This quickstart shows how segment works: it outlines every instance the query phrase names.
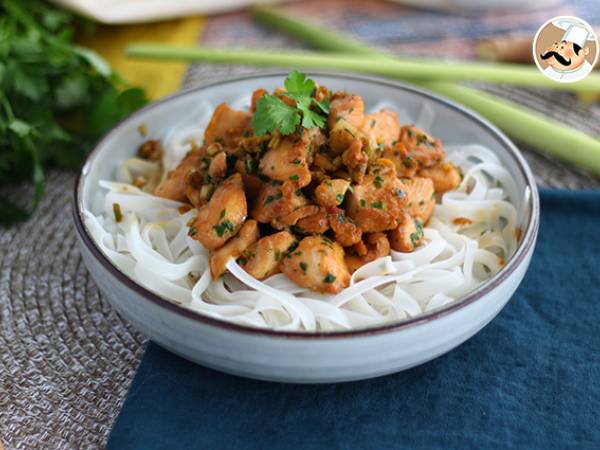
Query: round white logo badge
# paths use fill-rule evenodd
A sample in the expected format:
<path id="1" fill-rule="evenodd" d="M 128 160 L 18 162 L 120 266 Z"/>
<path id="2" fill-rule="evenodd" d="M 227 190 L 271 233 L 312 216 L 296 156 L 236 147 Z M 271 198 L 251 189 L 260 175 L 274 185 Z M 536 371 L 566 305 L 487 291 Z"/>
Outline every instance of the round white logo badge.
<path id="1" fill-rule="evenodd" d="M 598 59 L 598 39 L 594 31 L 587 22 L 576 17 L 570 16 L 559 16 L 548 21 L 540 27 L 534 38 L 533 45 L 533 54 L 536 65 L 544 75 L 553 80 L 564 83 L 576 82 L 586 77 L 592 70 Z"/>

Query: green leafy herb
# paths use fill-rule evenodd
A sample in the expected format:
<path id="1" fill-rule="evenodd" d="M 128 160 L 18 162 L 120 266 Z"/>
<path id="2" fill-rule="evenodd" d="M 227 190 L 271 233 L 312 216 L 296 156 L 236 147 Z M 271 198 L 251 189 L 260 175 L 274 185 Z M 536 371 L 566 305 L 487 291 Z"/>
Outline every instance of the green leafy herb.
<path id="1" fill-rule="evenodd" d="M 235 228 L 232 222 L 228 220 L 225 220 L 220 223 L 216 225 L 213 226 L 213 228 L 219 237 L 221 237 L 227 232 L 232 233 L 236 229 Z"/>
<path id="2" fill-rule="evenodd" d="M 376 188 L 380 189 L 383 185 L 384 179 L 379 175 L 378 174 L 375 178 L 374 183 Z"/>
<path id="3" fill-rule="evenodd" d="M 336 279 L 336 278 L 333 274 L 329 273 L 328 272 L 323 281 L 326 283 L 333 283 Z"/>
<path id="4" fill-rule="evenodd" d="M 299 265 L 303 272 L 306 273 L 307 271 L 307 264 L 303 262 L 300 262 Z"/>
<path id="5" fill-rule="evenodd" d="M 45 171 L 48 166 L 76 169 L 85 154 L 102 134 L 115 123 L 146 102 L 145 94 L 141 89 L 129 88 L 101 57 L 91 50 L 75 45 L 73 39 L 75 27 L 81 20 L 74 15 L 41 0 L 3 0 L 0 4 L 0 185 L 14 185 L 27 179 L 34 183 L 34 207 L 40 201 L 44 190 Z M 25 211 L 4 198 L 0 198 L 0 211 L 2 215 L 2 224 L 7 225 L 28 215 Z"/>
<path id="6" fill-rule="evenodd" d="M 316 86 L 315 82 L 302 73 L 294 70 L 287 77 L 284 84 L 287 92 L 282 95 L 295 101 L 295 107 L 289 105 L 275 95 L 266 93 L 258 100 L 252 122 L 254 132 L 258 136 L 277 131 L 284 135 L 292 134 L 298 125 L 307 128 L 319 128 L 324 127 L 329 109 L 328 102 L 319 102 L 311 96 Z"/>
<path id="7" fill-rule="evenodd" d="M 293 175 L 288 178 L 292 181 L 297 181 L 299 180 L 299 176 L 297 175 Z"/>
<path id="8" fill-rule="evenodd" d="M 372 203 L 371 202 L 371 207 L 377 209 L 383 209 L 383 206 L 381 201 L 377 201 Z"/>
<path id="9" fill-rule="evenodd" d="M 421 234 L 418 232 L 414 232 L 410 234 L 410 238 L 413 245 L 414 246 L 416 247 L 418 244 L 421 238 Z"/>

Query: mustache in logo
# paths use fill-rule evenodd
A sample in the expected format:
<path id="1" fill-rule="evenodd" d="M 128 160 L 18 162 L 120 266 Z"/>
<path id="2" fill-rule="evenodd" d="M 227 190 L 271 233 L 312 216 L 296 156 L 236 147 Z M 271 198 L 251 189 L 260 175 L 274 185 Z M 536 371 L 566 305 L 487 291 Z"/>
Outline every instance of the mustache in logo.
<path id="1" fill-rule="evenodd" d="M 549 58 L 554 57 L 555 57 L 557 61 L 561 64 L 565 66 L 569 66 L 571 64 L 571 60 L 566 59 L 558 53 L 554 51 L 549 51 L 544 54 L 539 56 L 544 60 L 549 59 Z"/>

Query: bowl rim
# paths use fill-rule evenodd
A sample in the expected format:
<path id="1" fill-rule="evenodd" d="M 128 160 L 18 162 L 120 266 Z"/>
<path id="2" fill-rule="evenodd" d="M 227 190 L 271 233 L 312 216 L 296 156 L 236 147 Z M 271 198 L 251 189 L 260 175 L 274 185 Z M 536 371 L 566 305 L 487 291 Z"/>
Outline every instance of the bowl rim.
<path id="1" fill-rule="evenodd" d="M 205 315 L 177 304 L 149 290 L 127 275 L 111 262 L 94 241 L 83 221 L 81 194 L 88 167 L 108 139 L 118 133 L 124 125 L 137 119 L 146 112 L 180 97 L 192 94 L 211 87 L 275 76 L 285 77 L 289 72 L 280 70 L 256 72 L 205 83 L 190 89 L 185 89 L 147 104 L 123 119 L 109 129 L 86 156 L 76 177 L 72 205 L 73 218 L 80 241 L 100 264 L 113 276 L 127 287 L 154 304 L 187 319 L 220 329 L 258 336 L 288 339 L 302 339 L 315 340 L 363 337 L 389 333 L 424 324 L 456 312 L 477 301 L 481 300 L 512 274 L 526 258 L 530 250 L 535 244 L 539 228 L 540 214 L 540 199 L 534 176 L 528 164 L 516 145 L 493 124 L 475 112 L 445 97 L 412 85 L 372 76 L 321 71 L 310 71 L 309 74 L 316 77 L 323 76 L 378 84 L 416 94 L 435 102 L 443 104 L 482 126 L 504 147 L 517 164 L 530 190 L 530 213 L 525 230 L 515 252 L 498 273 L 461 299 L 415 317 L 374 327 L 349 330 L 311 332 L 305 331 L 281 331 L 265 328 L 257 328 L 230 322 Z"/>

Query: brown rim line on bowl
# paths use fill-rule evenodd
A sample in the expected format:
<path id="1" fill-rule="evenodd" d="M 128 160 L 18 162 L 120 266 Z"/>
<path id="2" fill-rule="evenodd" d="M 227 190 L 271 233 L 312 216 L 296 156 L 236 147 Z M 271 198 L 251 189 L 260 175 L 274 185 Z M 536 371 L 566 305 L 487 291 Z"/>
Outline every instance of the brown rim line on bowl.
<path id="1" fill-rule="evenodd" d="M 212 326 L 250 334 L 284 338 L 322 339 L 331 338 L 368 336 L 403 329 L 434 320 L 452 313 L 481 299 L 515 271 L 535 242 L 538 232 L 540 207 L 539 196 L 534 177 L 524 158 L 516 146 L 493 125 L 485 119 L 448 99 L 412 86 L 374 77 L 310 71 L 310 75 L 315 77 L 328 76 L 355 81 L 370 82 L 420 95 L 450 108 L 489 129 L 493 136 L 507 151 L 515 161 L 531 192 L 529 214 L 526 220 L 527 225 L 519 241 L 515 252 L 497 274 L 487 280 L 466 296 L 439 308 L 412 318 L 374 327 L 351 330 L 320 332 L 292 331 L 280 331 L 241 325 L 213 318 L 181 306 L 156 294 L 138 283 L 120 270 L 107 258 L 94 241 L 83 222 L 81 192 L 84 177 L 88 173 L 91 162 L 105 141 L 123 125 L 134 121 L 143 113 L 173 99 L 212 87 L 234 82 L 254 80 L 268 76 L 281 76 L 282 80 L 288 72 L 273 72 L 269 71 L 261 73 L 229 78 L 215 82 L 207 83 L 192 89 L 181 91 L 147 105 L 126 118 L 115 126 L 104 136 L 87 156 L 77 177 L 74 190 L 73 215 L 76 229 L 84 245 L 109 272 L 128 287 L 159 306 L 187 318 Z"/>

